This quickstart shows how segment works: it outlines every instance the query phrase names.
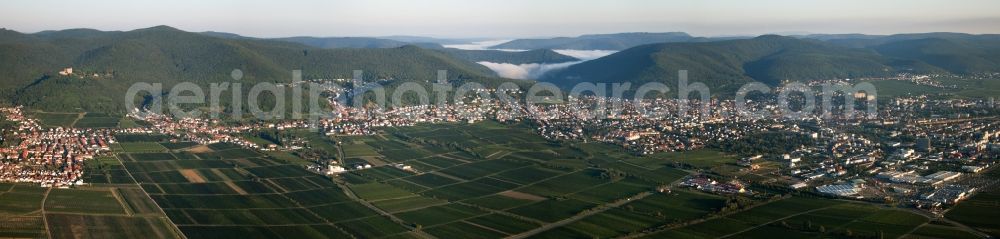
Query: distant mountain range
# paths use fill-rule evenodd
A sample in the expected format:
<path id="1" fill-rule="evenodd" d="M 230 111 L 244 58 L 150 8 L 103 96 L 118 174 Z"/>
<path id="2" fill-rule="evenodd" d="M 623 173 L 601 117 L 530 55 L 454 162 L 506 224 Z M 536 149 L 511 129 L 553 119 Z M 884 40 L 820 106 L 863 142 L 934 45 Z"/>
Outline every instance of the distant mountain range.
<path id="1" fill-rule="evenodd" d="M 273 38 L 269 40 L 274 40 L 298 43 L 319 48 L 394 48 L 409 45 L 413 45 L 431 49 L 444 49 L 442 45 L 436 43 L 420 42 L 403 42 L 394 40 L 366 37 L 290 37 L 288 38 Z"/>
<path id="2" fill-rule="evenodd" d="M 682 32 L 668 32 L 666 33 L 628 33 L 606 34 L 584 35 L 576 37 L 563 37 L 543 39 L 518 39 L 491 47 L 493 49 L 563 49 L 586 50 L 621 50 L 636 46 L 645 44 L 671 42 L 686 42 L 700 40 L 705 38 L 696 38 Z"/>
<path id="3" fill-rule="evenodd" d="M 448 40 L 431 38 L 411 37 L 395 37 L 397 39 L 369 37 L 313 37 L 307 36 L 274 38 L 262 38 L 248 37 L 232 33 L 208 31 L 201 34 L 222 38 L 239 39 L 275 40 L 298 43 L 319 48 L 393 48 L 408 45 L 416 45 L 425 48 L 432 48 L 437 49 L 444 48 L 439 42 L 450 42 L 459 40 Z"/>
<path id="4" fill-rule="evenodd" d="M 661 81 L 671 85 L 676 82 L 677 70 L 688 70 L 692 81 L 699 81 L 720 88 L 722 93 L 733 92 L 744 82 L 759 81 L 774 85 L 786 80 L 826 79 L 894 75 L 901 72 L 966 74 L 985 72 L 1000 72 L 1000 42 L 992 35 L 942 34 L 933 33 L 884 36 L 873 36 L 859 35 L 787 37 L 771 35 L 746 39 L 699 42 L 682 42 L 641 45 L 601 58 L 575 65 L 547 75 L 542 80 L 554 82 L 567 87 L 579 82 L 629 82 L 638 83 Z"/>
<path id="5" fill-rule="evenodd" d="M 451 48 L 447 48 L 439 43 L 448 43 L 452 44 L 467 43 L 460 40 L 455 40 L 407 36 L 397 36 L 385 38 L 365 37 L 296 37 L 280 38 L 258 39 L 259 40 L 273 40 L 298 43 L 314 47 L 331 49 L 336 48 L 393 48 L 411 45 L 418 46 L 422 48 L 439 50 L 459 58 L 475 62 L 485 61 L 499 63 L 521 64 L 532 63 L 559 63 L 579 60 L 573 57 L 566 56 L 547 49 L 543 49 L 528 51 L 473 50 L 467 50 Z M 213 32 L 203 32 L 202 34 L 233 39 L 257 39 L 229 33 Z"/>

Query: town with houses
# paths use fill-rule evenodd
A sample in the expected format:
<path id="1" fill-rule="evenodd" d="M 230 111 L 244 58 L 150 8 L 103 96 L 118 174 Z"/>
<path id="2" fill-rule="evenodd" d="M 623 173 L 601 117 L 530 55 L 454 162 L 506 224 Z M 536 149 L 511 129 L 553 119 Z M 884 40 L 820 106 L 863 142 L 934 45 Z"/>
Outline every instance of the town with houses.
<path id="1" fill-rule="evenodd" d="M 173 238 L 530 239 L 561 238 L 641 239 L 742 239 L 769 238 L 878 239 L 1000 239 L 1000 101 L 1000 1 L 342 1 L 86 1 L 12 0 L 0 7 L 0 156 L 0 238 Z"/>
<path id="2" fill-rule="evenodd" d="M 166 134 L 177 140 L 205 144 L 226 142 L 261 151 L 277 150 L 290 151 L 302 149 L 299 145 L 260 144 L 244 137 L 240 133 L 267 130 L 308 129 L 325 136 L 350 135 L 372 135 L 387 127 L 403 127 L 429 123 L 471 123 L 488 120 L 504 123 L 526 123 L 535 127 L 538 134 L 551 141 L 569 140 L 602 142 L 615 145 L 637 156 L 712 148 L 734 147 L 726 142 L 752 141 L 769 134 L 786 140 L 761 139 L 765 141 L 782 141 L 772 150 L 747 150 L 728 152 L 739 159 L 729 163 L 745 173 L 768 178 L 769 183 L 781 183 L 792 189 L 836 197 L 903 203 L 925 208 L 935 208 L 960 201 L 985 188 L 996 187 L 998 182 L 977 176 L 995 168 L 1000 150 L 999 109 L 988 100 L 935 99 L 926 96 L 894 97 L 879 106 L 877 112 L 870 114 L 860 110 L 850 117 L 840 116 L 826 117 L 821 114 L 799 118 L 782 117 L 773 99 L 766 98 L 746 103 L 747 107 L 770 113 L 773 117 L 760 118 L 735 113 L 737 105 L 733 100 L 713 100 L 706 102 L 660 99 L 635 101 L 615 98 L 583 97 L 561 104 L 520 105 L 486 100 L 440 105 L 405 106 L 388 109 L 376 107 L 357 108 L 340 105 L 331 96 L 332 116 L 317 120 L 282 120 L 247 122 L 224 122 L 217 119 L 193 118 L 178 118 L 136 109 L 125 117 L 145 123 L 138 127 L 103 129 L 43 128 L 20 107 L 0 108 L 5 119 L 16 123 L 8 141 L 0 151 L 3 161 L 0 181 L 29 182 L 49 187 L 63 187 L 88 183 L 81 180 L 83 165 L 92 158 L 108 155 L 116 135 L 139 134 Z M 746 179 L 699 175 L 686 178 L 681 185 L 712 193 L 725 194 L 754 194 L 743 186 L 753 181 Z M 373 166 L 368 164 L 346 165 L 341 161 L 316 159 L 316 164 L 307 167 L 316 173 L 334 175 L 353 170 L 365 170 Z M 677 109 L 682 104 L 690 104 L 686 111 L 651 112 L 647 109 Z M 593 110 L 599 104 L 620 106 L 617 110 Z M 874 98 L 860 93 L 852 96 L 862 102 Z M 712 111 L 702 115 L 697 106 L 706 106 Z M 398 169 L 414 171 L 409 165 L 397 164 Z"/>

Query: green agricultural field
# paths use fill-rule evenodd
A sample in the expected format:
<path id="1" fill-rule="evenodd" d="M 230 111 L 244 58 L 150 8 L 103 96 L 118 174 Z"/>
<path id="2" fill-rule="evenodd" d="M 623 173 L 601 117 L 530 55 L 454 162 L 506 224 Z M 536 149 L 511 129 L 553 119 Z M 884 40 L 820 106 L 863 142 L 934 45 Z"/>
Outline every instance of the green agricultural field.
<path id="1" fill-rule="evenodd" d="M 64 189 L 54 189 L 49 192 L 45 202 L 45 208 L 47 212 L 84 213 L 111 214 L 124 214 L 125 210 L 117 198 L 113 191 L 105 190 L 86 190 Z"/>
<path id="2" fill-rule="evenodd" d="M 296 235 L 305 238 L 324 236 L 349 237 L 346 235 L 387 235 L 403 233 L 409 230 L 393 221 L 381 220 L 377 212 L 349 198 L 342 187 L 328 178 L 307 171 L 300 163 L 228 144 L 214 144 L 208 146 L 212 152 L 194 154 L 182 152 L 162 153 L 132 153 L 128 155 L 137 161 L 125 163 L 131 174 L 136 177 L 143 189 L 151 195 L 153 201 L 144 201 L 134 192 L 121 194 L 129 210 L 138 213 L 151 211 L 151 205 L 159 205 L 170 220 L 177 224 L 187 238 L 252 237 L 263 235 Z M 191 144 L 160 143 L 160 147 L 177 149 L 195 146 Z M 357 226 L 355 231 L 346 230 L 340 223 Z M 375 229 L 388 228 L 393 230 L 385 233 Z"/>
<path id="3" fill-rule="evenodd" d="M 45 188 L 40 188 L 34 185 L 22 184 L 16 184 L 7 191 L 0 194 L 0 212 L 7 214 L 24 214 L 36 211 L 41 209 L 41 202 L 47 192 Z"/>
<path id="4" fill-rule="evenodd" d="M 372 201 L 388 199 L 395 199 L 415 196 L 412 193 L 395 187 L 390 185 L 378 183 L 369 183 L 367 184 L 359 184 L 350 186 L 354 193 L 366 200 Z"/>
<path id="5" fill-rule="evenodd" d="M 272 237 L 303 238 L 421 238 L 422 234 L 442 238 L 500 238 L 531 232 L 531 238 L 612 238 L 634 236 L 678 238 L 838 238 L 848 231 L 860 236 L 913 237 L 937 237 L 956 228 L 924 225 L 929 219 L 907 211 L 843 201 L 797 196 L 766 202 L 767 194 L 754 200 L 762 204 L 744 211 L 724 211 L 728 196 L 675 188 L 669 193 L 654 192 L 657 187 L 669 185 L 697 170 L 712 170 L 735 162 L 735 157 L 711 149 L 637 157 L 613 145 L 594 143 L 558 143 L 543 140 L 527 126 L 488 122 L 472 124 L 439 124 L 384 129 L 384 134 L 360 137 L 328 136 L 299 130 L 291 133 L 307 139 L 314 148 L 347 155 L 337 161 L 345 164 L 370 163 L 375 167 L 331 175 L 320 175 L 305 168 L 309 163 L 290 152 L 261 152 L 227 144 L 207 145 L 207 152 L 181 151 L 199 145 L 187 142 L 169 143 L 169 136 L 123 135 L 117 156 L 124 163 L 106 157 L 86 164 L 85 179 L 103 183 L 93 188 L 45 189 L 0 184 L 0 209 L 23 213 L 11 218 L 27 223 L 0 225 L 0 235 L 38 237 L 40 218 L 58 223 L 52 236 L 64 236 L 68 223 L 91 225 L 84 231 L 106 237 L 135 237 L 131 229 L 118 232 L 102 230 L 101 226 L 140 226 L 151 237 L 176 237 L 180 231 L 187 238 L 243 238 Z M 124 178 L 137 179 L 120 185 L 108 184 Z M 40 213 L 41 200 L 47 196 L 45 216 Z M 677 163 L 689 165 L 697 169 L 685 170 L 675 168 Z M 395 167 L 396 162 L 413 167 L 406 170 Z M 541 226 L 547 230 L 535 233 Z"/>
<path id="6" fill-rule="evenodd" d="M 379 216 L 374 216 L 352 221 L 343 222 L 339 224 L 346 231 L 351 234 L 361 238 L 371 238 L 382 237 L 396 234 L 405 233 L 408 229 L 405 227 L 396 223 L 385 217 Z"/>
<path id="7" fill-rule="evenodd" d="M 111 157 L 98 157 L 90 160 L 84 161 L 84 171 L 83 180 L 85 183 L 98 184 L 119 183 L 123 182 L 128 183 L 132 183 L 132 181 L 124 171 L 124 167 L 118 159 Z"/>
<path id="8" fill-rule="evenodd" d="M 128 118 L 123 118 L 119 121 L 118 126 L 120 128 L 135 128 L 143 126 L 138 122 L 132 119 Z"/>
<path id="9" fill-rule="evenodd" d="M 315 213 L 319 216 L 327 220 L 334 222 L 340 222 L 354 220 L 361 218 L 369 217 L 379 215 L 378 213 L 357 202 L 342 202 L 344 203 L 331 204 L 309 208 L 309 210 Z"/>
<path id="10" fill-rule="evenodd" d="M 566 196 L 567 197 L 593 203 L 601 203 L 613 201 L 618 199 L 625 198 L 635 195 L 641 192 L 651 191 L 655 188 L 635 179 L 625 179 L 618 181 L 605 184 L 572 194 Z"/>
<path id="11" fill-rule="evenodd" d="M 522 199 L 514 198 L 506 196 L 500 195 L 493 195 L 484 197 L 465 200 L 464 202 L 477 205 L 479 206 L 496 210 L 504 210 L 513 208 L 536 202 L 536 200 Z"/>
<path id="12" fill-rule="evenodd" d="M 168 149 L 159 144 L 154 142 L 120 142 L 119 144 L 124 152 L 133 153 L 159 152 L 163 152 Z"/>
<path id="13" fill-rule="evenodd" d="M 470 223 L 492 229 L 509 234 L 515 234 L 530 230 L 541 225 L 540 224 L 523 219 L 507 215 L 496 213 L 464 220 Z"/>
<path id="14" fill-rule="evenodd" d="M 523 188 L 517 189 L 517 191 L 543 196 L 559 196 L 579 192 L 611 181 L 600 178 L 598 176 L 600 172 L 593 170 L 586 170 L 553 178 L 533 184 L 533 185 Z"/>
<path id="15" fill-rule="evenodd" d="M 560 219 L 572 216 L 578 213 L 596 206 L 597 205 L 573 199 L 568 199 L 566 200 L 548 200 L 508 210 L 509 212 L 523 216 L 549 222 L 554 222 Z"/>
<path id="16" fill-rule="evenodd" d="M 534 167 L 527 167 L 506 171 L 494 176 L 496 178 L 522 184 L 528 184 L 538 182 L 568 173 L 564 170 L 545 168 L 536 166 Z"/>
<path id="17" fill-rule="evenodd" d="M 415 192 L 421 192 L 426 190 L 430 188 L 429 187 L 420 185 L 412 182 L 400 179 L 395 179 L 397 180 L 384 181 L 387 183 L 396 187 L 398 187 L 405 190 Z"/>
<path id="18" fill-rule="evenodd" d="M 234 148 L 232 149 L 219 149 L 213 152 L 201 153 L 195 153 L 199 158 L 206 159 L 235 159 L 254 158 L 263 155 L 252 150 L 239 148 Z"/>
<path id="19" fill-rule="evenodd" d="M 10 185 L 0 184 L 0 188 L 5 188 L 0 194 L 0 237 L 29 238 L 81 238 L 129 238 L 144 237 L 167 238 L 181 238 L 180 234 L 170 222 L 138 187 L 123 185 L 119 188 L 115 187 L 87 187 L 68 189 L 55 189 L 23 184 Z"/>
<path id="20" fill-rule="evenodd" d="M 945 215 L 947 218 L 981 230 L 995 237 L 1000 237 L 1000 221 L 996 220 L 1000 215 L 1000 190 L 995 188 L 975 194 L 972 198 L 962 202 L 955 206 Z M 994 170 L 987 173 L 987 176 L 993 178 L 1000 178 L 1000 171 Z"/>
<path id="21" fill-rule="evenodd" d="M 792 197 L 753 208 L 749 210 L 687 226 L 660 231 L 648 235 L 649 238 L 669 237 L 674 238 L 704 238 L 708 237 L 743 238 L 770 238 L 843 237 L 848 234 L 865 237 L 877 237 L 881 235 L 885 238 L 899 238 L 929 221 L 926 217 L 903 210 L 815 198 Z"/>
<path id="22" fill-rule="evenodd" d="M 471 239 L 480 238 L 500 238 L 504 236 L 504 234 L 474 225 L 464 222 L 456 222 L 452 223 L 425 229 L 427 233 L 440 238 L 467 238 Z"/>
<path id="23" fill-rule="evenodd" d="M 397 212 L 404 211 L 436 205 L 447 204 L 448 202 L 442 200 L 420 196 L 414 196 L 410 197 L 384 200 L 373 202 L 374 205 L 383 210 L 390 212 Z"/>
<path id="24" fill-rule="evenodd" d="M 440 171 L 441 173 L 461 178 L 470 180 L 506 171 L 526 166 L 529 165 L 523 162 L 508 160 L 498 159 L 496 160 L 489 160 L 470 163 L 451 167 Z"/>
<path id="25" fill-rule="evenodd" d="M 180 238 L 180 236 L 164 218 L 93 215 L 48 214 L 47 219 L 52 238 L 73 238 L 80 235 L 86 235 L 95 238 Z"/>
<path id="26" fill-rule="evenodd" d="M 706 217 L 720 209 L 724 203 L 724 199 L 718 196 L 680 190 L 669 194 L 654 194 L 627 204 L 590 216 L 569 224 L 563 227 L 554 229 L 550 236 L 562 234 L 585 235 L 589 237 L 599 237 L 603 238 L 620 236 L 656 227 L 673 223 L 692 220 Z"/>
<path id="27" fill-rule="evenodd" d="M 941 238 L 964 239 L 976 239 L 981 237 L 958 228 L 954 227 L 943 226 L 939 225 L 928 224 L 921 227 L 912 233 L 903 238 L 926 239 Z"/>
<path id="28" fill-rule="evenodd" d="M 344 143 L 342 146 L 345 156 L 346 157 L 371 157 L 380 156 L 375 149 L 367 144 L 361 143 Z"/>
<path id="29" fill-rule="evenodd" d="M 459 180 L 444 176 L 434 173 L 427 173 L 408 177 L 401 179 L 405 180 L 427 188 L 439 187 L 460 182 Z"/>
<path id="30" fill-rule="evenodd" d="M 0 218 L 0 237 L 5 238 L 44 238 L 48 235 L 41 215 L 39 214 L 32 214 L 34 215 L 11 216 L 7 216 Z"/>
<path id="31" fill-rule="evenodd" d="M 279 187 L 285 191 L 299 191 L 319 189 L 323 188 L 322 186 L 314 184 L 309 180 L 302 180 L 302 178 L 274 178 L 270 179 L 267 179 L 267 181 L 278 187 Z"/>
<path id="32" fill-rule="evenodd" d="M 277 160 L 281 160 L 284 163 L 301 165 L 305 165 L 312 164 L 312 162 L 292 154 L 293 153 L 278 151 L 272 151 L 268 152 L 265 152 L 266 155 L 271 157 Z"/>
<path id="33" fill-rule="evenodd" d="M 417 148 L 401 148 L 403 149 L 379 150 L 377 153 L 383 156 L 387 159 L 395 162 L 427 157 L 433 154 L 433 153 L 423 149 Z"/>
<path id="34" fill-rule="evenodd" d="M 685 152 L 666 152 L 653 155 L 652 157 L 664 160 L 668 162 L 673 162 L 691 165 L 698 168 L 708 169 L 725 164 L 735 164 L 738 159 L 734 157 L 715 150 L 707 149 L 700 149 L 702 150 L 697 150 Z"/>
<path id="35" fill-rule="evenodd" d="M 49 127 L 72 127 L 79 117 L 80 119 L 81 113 L 60 113 L 38 112 L 28 113 L 34 116 L 34 118 L 38 119 L 41 125 Z"/>
<path id="36" fill-rule="evenodd" d="M 127 155 L 133 160 L 136 161 L 148 161 L 169 160 L 175 160 L 177 159 L 173 154 L 169 153 L 131 153 Z"/>
<path id="37" fill-rule="evenodd" d="M 394 214 L 394 215 L 407 222 L 427 227 L 437 225 L 444 224 L 459 220 L 487 214 L 487 212 L 476 208 L 459 204 L 450 204 L 439 206 L 430 207 Z"/>
<path id="38" fill-rule="evenodd" d="M 302 130 L 298 131 L 290 131 L 290 133 L 298 137 L 301 137 L 307 141 L 312 147 L 328 152 L 334 153 L 338 151 L 336 144 L 337 143 L 327 136 L 306 131 Z"/>
<path id="39" fill-rule="evenodd" d="M 119 127 L 119 123 L 122 119 L 119 117 L 112 117 L 105 114 L 87 113 L 81 118 L 76 121 L 74 127 L 79 128 L 115 128 Z"/>
<path id="40" fill-rule="evenodd" d="M 229 143 L 213 143 L 215 144 L 206 145 L 211 149 L 217 151 L 227 150 L 234 149 L 238 149 L 242 147 L 240 146 L 235 144 Z"/>
<path id="41" fill-rule="evenodd" d="M 132 214 L 147 215 L 155 215 L 161 213 L 159 208 L 146 194 L 141 188 L 117 188 L 117 193 L 126 206 L 127 210 Z"/>
<path id="42" fill-rule="evenodd" d="M 413 175 L 413 172 L 409 172 L 401 170 L 391 166 L 382 166 L 361 170 L 356 170 L 350 173 L 373 180 L 380 181 L 385 181 L 405 177 Z"/>
<path id="43" fill-rule="evenodd" d="M 1000 95 L 1000 80 L 992 79 L 983 79 L 981 80 L 965 80 L 962 82 L 955 82 L 943 81 L 941 82 L 946 84 L 951 83 L 957 83 L 962 88 L 954 94 L 961 97 L 976 98 L 982 98 L 995 97 Z"/>
<path id="44" fill-rule="evenodd" d="M 193 147 L 199 145 L 198 143 L 192 142 L 162 142 L 164 143 L 159 143 L 163 146 L 168 149 L 173 150 L 183 149 Z"/>
<path id="45" fill-rule="evenodd" d="M 384 152 L 384 151 L 397 150 L 409 149 L 414 146 L 400 140 L 392 139 L 388 139 L 386 140 L 379 140 L 364 142 L 376 150 Z"/>

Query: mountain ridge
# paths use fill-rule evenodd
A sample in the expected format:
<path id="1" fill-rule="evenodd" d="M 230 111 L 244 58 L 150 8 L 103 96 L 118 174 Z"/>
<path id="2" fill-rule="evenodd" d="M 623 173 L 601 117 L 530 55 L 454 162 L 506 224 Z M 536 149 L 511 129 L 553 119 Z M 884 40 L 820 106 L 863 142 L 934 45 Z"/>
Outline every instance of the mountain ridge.
<path id="1" fill-rule="evenodd" d="M 683 42 L 698 39 L 686 33 L 680 32 L 649 33 L 647 32 L 632 32 L 630 33 L 598 34 L 590 34 L 573 37 L 563 37 L 540 39 L 518 39 L 491 47 L 491 49 L 563 49 L 586 50 L 621 50 L 640 45 L 653 43 L 668 42 Z"/>
<path id="2" fill-rule="evenodd" d="M 180 82 L 190 82 L 203 85 L 214 82 L 229 82 L 232 69 L 243 69 L 244 75 L 240 82 L 290 82 L 292 70 L 302 70 L 306 79 L 352 78 L 353 70 L 365 70 L 364 79 L 386 79 L 390 82 L 418 81 L 427 82 L 436 79 L 437 70 L 448 70 L 450 79 L 482 82 L 486 85 L 495 85 L 502 81 L 506 81 L 484 66 L 456 58 L 443 52 L 408 45 L 394 48 L 360 49 L 347 48 L 325 49 L 294 43 L 270 40 L 222 38 L 182 31 L 165 25 L 129 31 L 89 34 L 85 37 L 50 37 L 19 33 L 0 33 L 0 61 L 12 63 L 0 66 L 0 101 L 48 110 L 74 111 L 78 109 L 102 112 L 124 112 L 124 91 L 134 82 L 163 83 L 165 90 Z M 56 72 L 71 66 L 76 74 L 72 76 L 62 76 Z"/>
<path id="3" fill-rule="evenodd" d="M 699 81 L 717 88 L 723 93 L 733 93 L 742 84 L 754 81 L 775 85 L 788 81 L 851 78 L 870 76 L 888 76 L 903 72 L 933 73 L 946 71 L 938 67 L 910 58 L 886 56 L 873 49 L 844 47 L 817 40 L 771 35 L 766 35 L 748 39 L 706 42 L 657 43 L 638 46 L 601 58 L 571 66 L 565 69 L 547 74 L 542 80 L 566 87 L 582 82 L 612 83 L 629 82 L 636 84 L 651 82 L 661 82 L 675 87 L 678 70 L 688 70 L 691 82 Z"/>

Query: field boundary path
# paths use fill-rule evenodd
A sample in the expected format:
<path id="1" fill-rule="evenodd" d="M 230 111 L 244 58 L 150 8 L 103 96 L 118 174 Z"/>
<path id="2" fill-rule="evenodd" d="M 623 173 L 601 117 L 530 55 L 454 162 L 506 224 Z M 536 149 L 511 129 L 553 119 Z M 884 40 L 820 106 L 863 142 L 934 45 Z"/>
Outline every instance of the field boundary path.
<path id="1" fill-rule="evenodd" d="M 45 211 L 45 202 L 46 202 L 50 192 L 52 191 L 52 187 L 49 187 L 46 191 L 41 201 L 41 205 L 40 212 L 43 222 L 44 227 L 46 232 L 46 235 L 48 239 L 52 239 L 52 234 L 49 229 L 49 225 L 47 219 Z"/>
<path id="2" fill-rule="evenodd" d="M 351 199 L 380 214 L 380 215 L 388 218 L 392 221 L 406 228 L 411 229 L 412 232 L 423 238 L 435 239 L 436 237 L 426 233 L 421 230 L 418 230 L 397 217 L 375 206 L 363 199 L 359 197 L 350 189 L 346 186 L 342 185 L 340 181 L 337 181 L 338 185 L 350 199 Z"/>
<path id="3" fill-rule="evenodd" d="M 943 216 L 937 217 L 935 218 L 937 219 L 951 224 L 954 226 L 958 227 L 983 238 L 988 238 L 992 236 L 979 230 L 959 222 L 951 220 L 946 217 L 942 215 Z"/>
<path id="4" fill-rule="evenodd" d="M 68 126 L 73 127 L 84 117 L 85 117 L 86 113 L 87 112 L 82 112 L 78 114 L 77 113 L 77 118 L 75 118 L 73 122 Z"/>
<path id="5" fill-rule="evenodd" d="M 955 227 L 959 228 L 976 235 L 982 238 L 989 238 L 990 235 L 974 228 L 956 221 L 951 220 L 945 216 L 946 212 L 954 208 L 955 207 L 951 207 L 943 212 L 939 215 L 926 211 L 913 208 L 891 208 L 894 210 L 898 210 L 910 212 L 919 215 L 923 216 L 929 219 L 930 221 L 937 220 L 948 223 Z M 838 199 L 836 200 L 852 203 L 860 203 L 872 205 L 877 206 L 883 206 L 882 204 L 874 203 L 870 202 L 858 201 L 843 199 Z M 901 237 L 902 238 L 914 232 L 924 225 L 922 225 L 915 228 Z"/>
<path id="6" fill-rule="evenodd" d="M 746 232 L 778 222 L 797 216 L 806 214 L 823 210 L 827 209 L 840 204 L 836 204 L 828 206 L 804 211 L 773 220 L 750 227 L 740 231 L 725 235 L 718 237 L 719 238 L 729 238 Z M 855 219 L 855 221 L 859 219 Z"/>
<path id="7" fill-rule="evenodd" d="M 339 180 L 334 180 L 337 184 L 350 199 L 355 201 L 372 210 L 400 225 L 411 230 L 415 234 L 422 238 L 436 239 L 436 237 L 415 228 L 407 224 L 402 220 L 395 216 L 377 207 L 365 200 L 359 197 L 343 182 Z M 343 160 L 344 154 L 341 144 L 337 144 L 336 147 L 341 160 Z"/>
<path id="8" fill-rule="evenodd" d="M 621 200 L 601 205 L 586 211 L 577 214 L 571 217 L 563 219 L 559 221 L 543 225 L 542 226 L 531 230 L 507 237 L 511 239 L 518 239 L 525 238 L 562 226 L 572 223 L 595 214 L 603 212 L 610 209 L 615 208 L 630 202 L 633 200 L 639 200 L 653 194 L 652 192 L 646 191 L 630 197 L 625 200 Z"/>
<path id="9" fill-rule="evenodd" d="M 153 200 L 152 198 L 144 188 L 142 188 L 138 181 L 134 177 L 128 169 L 128 167 L 124 167 L 125 163 L 117 154 L 113 154 L 115 159 L 119 161 L 119 163 L 124 166 L 122 168 L 138 188 L 147 198 L 149 200 L 153 203 L 170 225 L 180 239 L 187 239 L 186 235 L 181 231 L 175 222 L 168 216 L 167 216 L 165 212 L 156 200 Z"/>

